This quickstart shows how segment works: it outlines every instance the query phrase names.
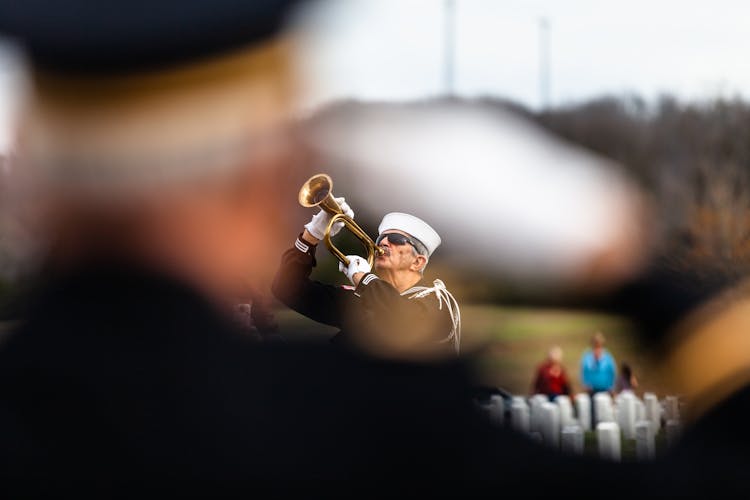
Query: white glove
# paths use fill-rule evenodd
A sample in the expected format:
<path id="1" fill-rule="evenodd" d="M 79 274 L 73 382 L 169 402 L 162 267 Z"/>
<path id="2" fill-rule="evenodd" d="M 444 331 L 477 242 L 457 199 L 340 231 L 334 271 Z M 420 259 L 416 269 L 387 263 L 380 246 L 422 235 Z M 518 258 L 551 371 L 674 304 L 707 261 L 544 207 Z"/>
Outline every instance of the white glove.
<path id="1" fill-rule="evenodd" d="M 339 270 L 346 275 L 350 282 L 354 285 L 353 276 L 357 273 L 367 273 L 371 271 L 371 267 L 365 258 L 355 255 L 347 255 L 346 257 L 349 261 L 349 266 L 344 266 L 343 262 L 339 262 Z"/>
<path id="2" fill-rule="evenodd" d="M 311 221 L 304 226 L 310 234 L 318 240 L 322 240 L 324 237 L 325 231 L 332 217 L 332 215 L 321 209 L 317 214 L 312 217 Z M 354 217 L 354 212 L 345 201 L 345 197 L 340 197 L 338 198 L 334 198 L 341 208 L 344 214 L 353 219 Z M 332 226 L 330 234 L 331 237 L 335 236 L 344 226 L 344 222 L 337 222 Z"/>

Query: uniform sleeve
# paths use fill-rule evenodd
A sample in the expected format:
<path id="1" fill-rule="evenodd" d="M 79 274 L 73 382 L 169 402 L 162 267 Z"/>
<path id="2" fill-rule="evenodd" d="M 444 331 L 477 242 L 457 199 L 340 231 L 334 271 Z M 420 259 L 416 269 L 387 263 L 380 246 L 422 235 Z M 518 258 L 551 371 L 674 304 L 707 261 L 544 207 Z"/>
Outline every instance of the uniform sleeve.
<path id="1" fill-rule="evenodd" d="M 391 284 L 378 278 L 375 274 L 369 273 L 364 276 L 355 290 L 354 295 L 360 302 L 357 306 L 361 312 L 359 319 L 363 326 L 368 328 L 380 335 L 407 335 L 417 343 L 422 342 L 432 343 L 446 340 L 451 333 L 452 323 L 448 307 L 444 304 L 441 309 L 437 298 L 433 293 L 421 298 L 410 299 L 401 295 Z M 452 348 L 451 342 L 446 342 L 447 346 Z"/>
<path id="2" fill-rule="evenodd" d="M 341 287 L 322 283 L 309 278 L 316 264 L 315 253 L 316 245 L 311 245 L 302 240 L 301 235 L 295 242 L 295 246 L 289 249 L 283 254 L 280 266 L 275 276 L 272 286 L 273 295 L 291 309 L 315 321 L 340 328 L 343 316 L 343 310 L 350 305 L 354 298 L 352 292 Z"/>

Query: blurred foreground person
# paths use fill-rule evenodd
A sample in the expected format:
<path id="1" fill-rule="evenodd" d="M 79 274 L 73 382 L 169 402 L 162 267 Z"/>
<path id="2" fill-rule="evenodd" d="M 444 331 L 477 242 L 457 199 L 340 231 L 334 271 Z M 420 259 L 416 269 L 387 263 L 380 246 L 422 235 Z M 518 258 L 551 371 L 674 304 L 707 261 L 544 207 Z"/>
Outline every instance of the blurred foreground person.
<path id="1" fill-rule="evenodd" d="M 257 340 L 263 341 L 284 342 L 279 331 L 279 324 L 275 317 L 273 309 L 269 299 L 254 288 L 248 287 L 246 294 L 242 297 L 238 298 L 235 308 L 235 317 L 241 329 Z"/>
<path id="2" fill-rule="evenodd" d="M 432 357 L 458 353 L 460 338 L 460 312 L 458 304 L 441 280 L 437 279 L 431 284 L 424 280 L 424 270 L 433 253 L 441 243 L 441 238 L 431 226 L 414 215 L 395 212 L 385 215 L 378 228 L 379 235 L 374 243 L 383 251 L 374 258 L 374 273 L 366 258 L 348 254 L 349 266 L 339 262 L 339 270 L 345 274 L 353 286 L 334 286 L 309 279 L 316 262 L 315 257 L 316 246 L 323 238 L 332 216 L 322 208 L 305 227 L 292 248 L 285 252 L 273 286 L 275 295 L 289 307 L 314 320 L 341 328 L 333 338 L 334 342 L 352 345 L 357 342 L 367 344 L 368 348 L 385 356 Z M 342 210 L 351 218 L 355 215 L 343 198 L 339 198 Z M 331 235 L 335 234 L 342 227 L 331 227 Z"/>
<path id="3" fill-rule="evenodd" d="M 390 362 L 325 346 L 256 343 L 236 325 L 232 300 L 246 292 L 248 280 L 261 286 L 284 227 L 267 207 L 276 205 L 288 174 L 283 168 L 293 151 L 285 132 L 293 96 L 292 46 L 281 29 L 292 2 L 170 1 L 110 5 L 84 1 L 0 1 L 0 31 L 20 41 L 31 60 L 29 102 L 24 106 L 18 148 L 24 201 L 38 200 L 39 234 L 47 250 L 34 297 L 30 297 L 18 327 L 3 344 L 0 359 L 0 485 L 12 497 L 93 490 L 103 497 L 151 494 L 247 495 L 269 486 L 275 494 L 291 487 L 288 479 L 350 479 L 370 485 L 409 481 L 419 485 L 419 491 L 445 488 L 450 480 L 498 480 L 502 487 L 534 485 L 541 466 L 551 486 L 585 471 L 588 482 L 612 480 L 622 470 L 596 462 L 566 460 L 518 435 L 493 427 L 473 410 L 470 370 L 455 359 L 440 363 Z M 381 243 L 408 259 L 412 244 L 402 244 L 393 226 Z M 423 238 L 429 253 L 439 240 Z M 419 253 L 411 258 L 422 267 L 427 258 Z M 463 484 L 462 494 L 477 483 Z"/>

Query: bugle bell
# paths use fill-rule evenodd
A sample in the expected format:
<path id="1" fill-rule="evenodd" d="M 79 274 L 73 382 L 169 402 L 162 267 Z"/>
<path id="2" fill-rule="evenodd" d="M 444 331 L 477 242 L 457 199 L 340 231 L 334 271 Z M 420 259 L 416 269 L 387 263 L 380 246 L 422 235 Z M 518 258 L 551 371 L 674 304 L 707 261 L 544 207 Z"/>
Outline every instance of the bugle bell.
<path id="1" fill-rule="evenodd" d="M 310 208 L 317 206 L 333 216 L 326 228 L 323 239 L 330 252 L 345 265 L 349 266 L 349 261 L 343 253 L 332 243 L 330 233 L 334 224 L 341 221 L 354 236 L 358 238 L 367 250 L 367 260 L 372 268 L 375 257 L 383 254 L 384 250 L 378 246 L 352 218 L 344 214 L 339 204 L 335 201 L 332 188 L 333 184 L 331 177 L 327 174 L 321 173 L 310 177 L 302 186 L 299 192 L 298 199 L 302 206 Z"/>

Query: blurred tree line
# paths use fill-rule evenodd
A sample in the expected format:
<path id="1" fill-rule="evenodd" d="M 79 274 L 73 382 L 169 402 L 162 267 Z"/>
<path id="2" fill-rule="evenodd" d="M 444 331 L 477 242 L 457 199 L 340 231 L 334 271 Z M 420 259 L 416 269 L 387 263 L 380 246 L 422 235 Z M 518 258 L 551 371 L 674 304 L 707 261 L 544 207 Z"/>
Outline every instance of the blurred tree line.
<path id="1" fill-rule="evenodd" d="M 750 267 L 750 105 L 739 98 L 683 103 L 667 95 L 650 104 L 638 97 L 606 97 L 528 115 L 542 126 L 569 140 L 615 160 L 626 167 L 654 199 L 661 227 L 663 250 L 678 265 L 696 265 L 738 275 L 745 275 Z"/>

